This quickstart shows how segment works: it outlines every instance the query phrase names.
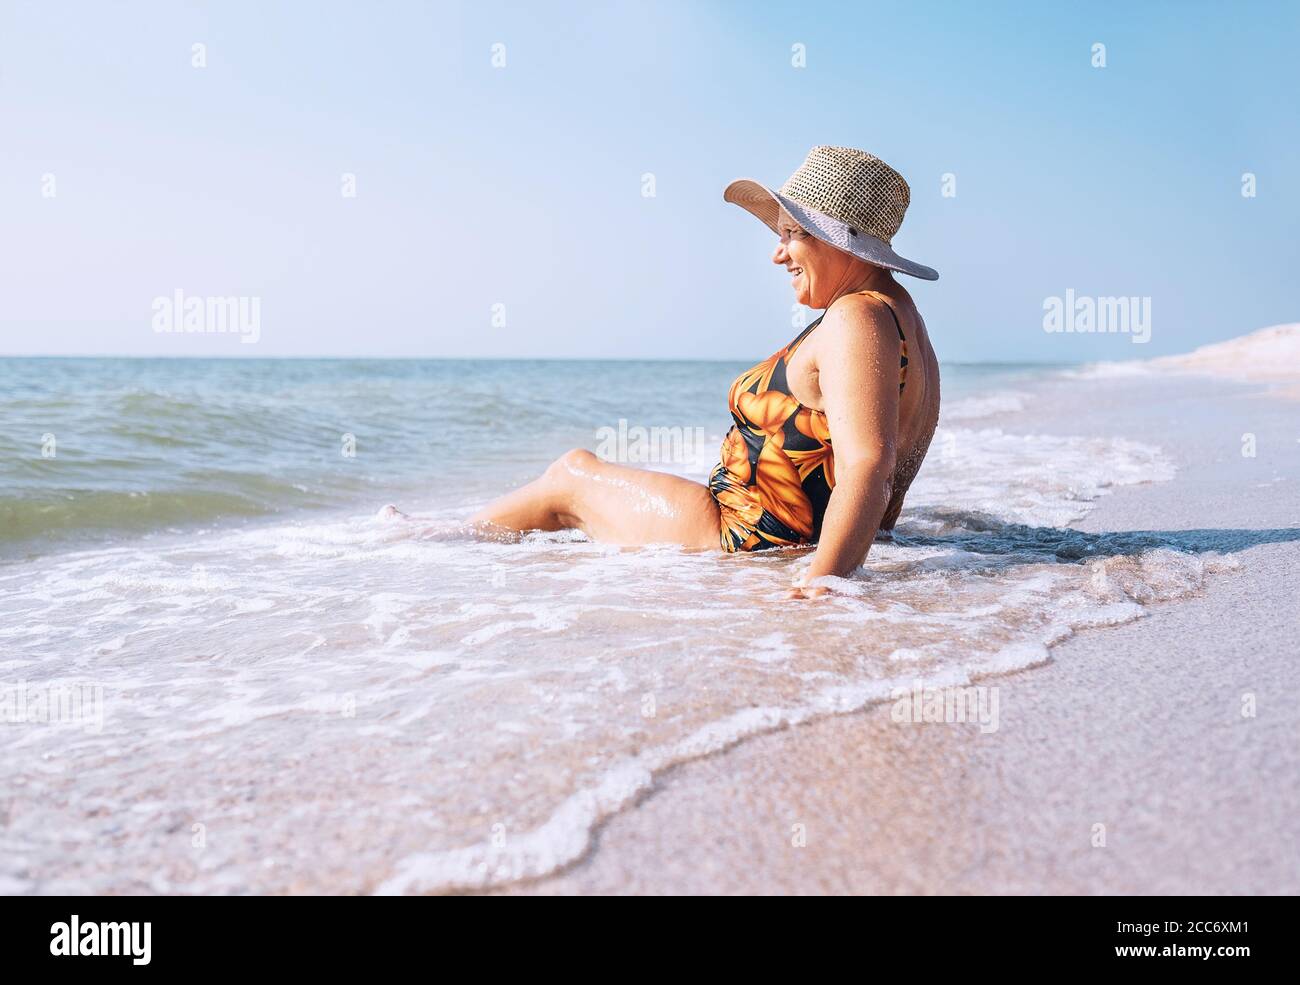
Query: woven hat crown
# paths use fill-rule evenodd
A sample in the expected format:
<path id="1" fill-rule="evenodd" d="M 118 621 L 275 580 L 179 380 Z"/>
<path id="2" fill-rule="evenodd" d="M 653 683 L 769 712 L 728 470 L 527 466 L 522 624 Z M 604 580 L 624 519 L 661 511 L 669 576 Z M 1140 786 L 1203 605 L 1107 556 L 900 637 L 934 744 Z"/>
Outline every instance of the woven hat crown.
<path id="1" fill-rule="evenodd" d="M 889 244 L 899 229 L 910 201 L 910 187 L 901 175 L 874 155 L 852 148 L 818 145 L 810 151 L 805 161 L 781 187 L 781 194 L 819 212 L 848 224 L 853 230 L 867 233 Z"/>

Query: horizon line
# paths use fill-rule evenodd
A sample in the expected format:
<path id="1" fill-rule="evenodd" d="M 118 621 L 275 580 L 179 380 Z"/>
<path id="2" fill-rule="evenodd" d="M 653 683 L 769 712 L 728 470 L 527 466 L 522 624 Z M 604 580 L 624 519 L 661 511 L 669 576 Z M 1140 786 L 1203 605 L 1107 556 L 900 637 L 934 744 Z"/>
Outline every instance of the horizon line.
<path id="1" fill-rule="evenodd" d="M 532 362 L 577 362 L 744 363 L 747 358 L 649 357 L 566 357 L 544 356 L 414 356 L 338 355 L 156 355 L 104 353 L 98 354 L 18 354 L 0 353 L 0 360 L 39 359 L 98 359 L 200 361 L 396 361 L 421 362 L 431 361 Z M 940 360 L 940 365 L 963 366 L 1030 366 L 1053 367 L 1085 365 L 1087 360 Z M 1101 362 L 1144 361 L 1147 357 L 1135 357 L 1130 360 L 1095 360 Z"/>

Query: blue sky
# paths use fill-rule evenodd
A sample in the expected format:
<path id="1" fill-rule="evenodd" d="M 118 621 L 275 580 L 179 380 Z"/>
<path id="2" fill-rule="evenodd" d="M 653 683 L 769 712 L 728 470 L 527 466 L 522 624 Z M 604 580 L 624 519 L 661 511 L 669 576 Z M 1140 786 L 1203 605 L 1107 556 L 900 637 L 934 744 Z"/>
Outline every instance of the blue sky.
<path id="1" fill-rule="evenodd" d="M 896 248 L 942 273 L 935 284 L 907 279 L 942 358 L 953 361 L 1071 361 L 1164 355 L 1300 317 L 1296 272 L 1300 221 L 1300 5 L 1292 3 L 887 4 L 99 3 L 0 3 L 0 352 L 7 354 L 509 356 L 749 359 L 765 355 L 793 336 L 788 278 L 768 262 L 772 234 L 720 196 L 728 180 L 747 175 L 778 186 L 817 142 L 864 147 L 896 166 L 912 184 L 913 202 Z M 159 334 L 151 329 L 152 300 L 181 288 L 186 294 L 261 297 L 260 341 L 250 346 L 229 335 Z M 1050 335 L 1042 329 L 1044 299 L 1065 293 L 1151 297 L 1152 339 L 1142 346 L 1123 335 Z M 1256 174 L 1257 197 L 1241 196 L 1243 172 Z M 193 44 L 206 45 L 206 68 L 191 67 Z M 341 195 L 343 173 L 356 175 L 356 198 Z M 806 68 L 791 67 L 793 44 L 806 46 Z M 492 67 L 492 45 L 505 44 L 506 67 Z M 941 196 L 943 174 L 955 175 L 956 197 Z M 1106 67 L 1091 66 L 1096 42 L 1106 45 Z M 642 196 L 642 174 L 655 175 L 655 197 Z"/>

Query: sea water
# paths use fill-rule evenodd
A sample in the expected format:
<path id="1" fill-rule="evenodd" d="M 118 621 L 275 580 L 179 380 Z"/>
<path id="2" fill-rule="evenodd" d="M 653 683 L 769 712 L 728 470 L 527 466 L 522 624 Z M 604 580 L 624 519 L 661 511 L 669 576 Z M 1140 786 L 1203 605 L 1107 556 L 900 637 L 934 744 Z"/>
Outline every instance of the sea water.
<path id="1" fill-rule="evenodd" d="M 1210 561 L 1149 539 L 1086 535 L 1070 527 L 1113 487 L 1171 479 L 1175 469 L 1162 450 L 1113 434 L 1038 434 L 1034 411 L 1055 386 L 1077 385 L 1053 367 L 944 366 L 944 416 L 891 543 L 876 544 L 865 566 L 818 601 L 788 601 L 784 592 L 809 552 L 773 551 L 750 555 L 604 547 L 572 532 L 528 535 L 517 543 L 473 541 L 457 533 L 457 522 L 574 446 L 594 449 L 611 428 L 709 437 L 652 465 L 705 481 L 728 423 L 724 394 L 742 364 L 688 362 L 0 359 L 0 712 L 0 859 L 0 890 L 48 893 L 443 892 L 498 885 L 548 874 L 582 856 L 600 820 L 633 804 L 665 768 L 788 724 L 854 711 L 916 684 L 955 684 L 1044 662 L 1051 644 L 1082 628 L 1128 621 L 1150 603 L 1196 590 Z M 73 713 L 70 694 L 97 713 Z M 413 518 L 381 515 L 392 502 Z"/>

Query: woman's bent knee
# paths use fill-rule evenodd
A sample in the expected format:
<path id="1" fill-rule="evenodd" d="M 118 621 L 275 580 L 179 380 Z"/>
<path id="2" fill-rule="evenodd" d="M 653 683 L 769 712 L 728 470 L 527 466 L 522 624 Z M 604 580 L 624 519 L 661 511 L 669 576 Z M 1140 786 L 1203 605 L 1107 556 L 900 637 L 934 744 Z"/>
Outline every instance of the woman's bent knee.
<path id="1" fill-rule="evenodd" d="M 574 448 L 565 453 L 555 460 L 546 470 L 545 477 L 553 481 L 563 481 L 572 479 L 576 475 L 581 474 L 589 471 L 591 467 L 599 461 L 593 453 L 585 449 L 579 448 Z"/>

